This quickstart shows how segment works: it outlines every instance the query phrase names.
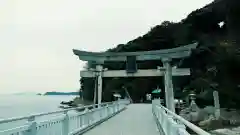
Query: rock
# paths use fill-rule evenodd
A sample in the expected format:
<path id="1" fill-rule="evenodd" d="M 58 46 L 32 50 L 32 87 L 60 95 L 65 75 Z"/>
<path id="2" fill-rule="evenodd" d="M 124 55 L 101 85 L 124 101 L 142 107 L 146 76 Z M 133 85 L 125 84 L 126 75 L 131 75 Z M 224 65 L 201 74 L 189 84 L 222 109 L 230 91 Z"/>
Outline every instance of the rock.
<path id="1" fill-rule="evenodd" d="M 187 108 L 181 111 L 180 110 L 180 114 L 178 114 L 187 120 L 193 122 L 197 122 L 202 121 L 208 119 L 209 114 L 208 111 L 207 111 L 203 109 L 199 109 L 196 105 L 195 107 L 195 104 L 193 108 Z"/>
<path id="2" fill-rule="evenodd" d="M 209 119 L 199 122 L 199 125 L 200 127 L 208 130 L 213 129 L 222 128 L 223 126 L 223 120 L 219 119 L 220 120 L 216 120 L 214 116 L 212 115 L 208 117 L 210 118 Z"/>
<path id="3" fill-rule="evenodd" d="M 230 125 L 236 125 L 240 124 L 240 115 L 237 110 L 235 110 L 227 111 L 227 110 L 223 108 L 219 111 L 221 111 L 221 118 L 226 121 L 228 121 L 227 124 Z"/>
<path id="4" fill-rule="evenodd" d="M 73 101 L 66 102 L 62 101 L 61 104 L 65 105 L 69 105 L 73 104 Z"/>
<path id="5" fill-rule="evenodd" d="M 192 123 L 193 122 L 197 122 L 202 120 L 199 116 L 199 112 L 191 112 L 190 115 Z"/>
<path id="6" fill-rule="evenodd" d="M 186 109 L 181 110 L 179 113 L 180 116 L 189 121 L 191 120 L 191 118 L 189 114 L 190 114 L 190 109 L 188 108 L 184 108 Z"/>
<path id="7" fill-rule="evenodd" d="M 208 115 L 214 115 L 215 111 L 215 108 L 212 106 L 208 106 L 203 109 Z"/>
<path id="8" fill-rule="evenodd" d="M 214 135 L 240 135 L 240 127 L 236 127 L 238 128 L 233 128 L 229 129 L 227 128 L 214 130 L 209 132 L 212 133 Z"/>
<path id="9" fill-rule="evenodd" d="M 209 119 L 202 121 L 201 121 L 197 124 L 202 127 L 209 126 L 210 125 L 210 121 L 214 119 L 213 116 L 210 116 Z"/>
<path id="10" fill-rule="evenodd" d="M 194 102 L 196 101 L 192 101 L 189 107 L 191 112 L 196 112 L 200 110 L 196 103 Z"/>

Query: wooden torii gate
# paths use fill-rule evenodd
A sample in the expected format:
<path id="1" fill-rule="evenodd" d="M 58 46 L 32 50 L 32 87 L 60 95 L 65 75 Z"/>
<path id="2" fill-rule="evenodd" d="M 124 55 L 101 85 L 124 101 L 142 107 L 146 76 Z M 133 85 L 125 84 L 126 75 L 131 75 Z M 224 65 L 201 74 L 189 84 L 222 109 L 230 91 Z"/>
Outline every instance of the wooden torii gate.
<path id="1" fill-rule="evenodd" d="M 167 108 L 174 112 L 175 112 L 174 100 L 174 96 L 172 80 L 172 76 L 183 76 L 190 75 L 190 68 L 182 68 L 180 69 L 176 68 L 172 68 L 170 63 L 172 59 L 177 59 L 187 57 L 191 54 L 191 50 L 196 48 L 198 44 L 194 43 L 189 45 L 179 47 L 171 49 L 157 50 L 153 51 L 131 52 L 116 52 L 118 53 L 110 52 L 99 52 L 101 53 L 93 52 L 89 52 L 78 50 L 73 49 L 74 54 L 78 56 L 80 60 L 85 61 L 95 61 L 97 65 L 95 71 L 88 70 L 79 72 L 81 77 L 98 77 L 98 104 L 101 104 L 102 96 L 102 77 L 136 77 L 159 76 L 164 76 L 165 90 L 165 96 L 166 104 Z M 133 69 L 123 70 L 104 70 L 103 65 L 105 61 L 127 61 L 127 66 L 132 64 Z M 139 70 L 137 68 L 136 61 L 145 61 L 147 60 L 161 60 L 163 63 L 163 67 L 158 67 L 157 69 Z"/>

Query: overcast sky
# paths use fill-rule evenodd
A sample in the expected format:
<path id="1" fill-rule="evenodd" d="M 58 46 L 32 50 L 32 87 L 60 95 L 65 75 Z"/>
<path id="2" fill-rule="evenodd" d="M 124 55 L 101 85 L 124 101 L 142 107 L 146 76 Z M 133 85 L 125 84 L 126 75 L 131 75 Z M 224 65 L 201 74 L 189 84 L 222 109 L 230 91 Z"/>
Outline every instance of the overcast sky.
<path id="1" fill-rule="evenodd" d="M 184 18 L 193 10 L 202 7 L 214 0 L 0 0 L 0 93 L 28 92 L 63 91 L 76 91 L 79 87 L 79 70 L 84 66 L 72 52 L 72 48 L 91 51 L 102 51 L 115 46 L 121 43 L 125 43 L 147 32 L 152 27 L 160 23 L 165 20 L 174 21 L 178 21 Z"/>

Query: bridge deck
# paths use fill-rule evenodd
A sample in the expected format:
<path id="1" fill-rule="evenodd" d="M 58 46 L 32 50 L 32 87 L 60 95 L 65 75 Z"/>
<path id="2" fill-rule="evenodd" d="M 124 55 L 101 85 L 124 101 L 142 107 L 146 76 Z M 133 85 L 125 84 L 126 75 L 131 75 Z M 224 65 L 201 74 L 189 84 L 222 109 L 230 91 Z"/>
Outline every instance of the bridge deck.
<path id="1" fill-rule="evenodd" d="M 152 110 L 151 105 L 152 104 L 132 104 L 128 106 L 127 105 L 127 109 L 99 125 L 84 134 L 85 135 L 158 135 L 161 133 L 159 133 L 151 111 Z"/>

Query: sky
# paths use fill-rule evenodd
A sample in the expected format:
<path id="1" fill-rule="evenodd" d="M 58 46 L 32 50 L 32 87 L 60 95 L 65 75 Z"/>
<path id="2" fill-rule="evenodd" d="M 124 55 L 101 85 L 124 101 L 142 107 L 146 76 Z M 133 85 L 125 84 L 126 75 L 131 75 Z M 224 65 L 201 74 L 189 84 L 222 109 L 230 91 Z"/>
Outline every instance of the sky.
<path id="1" fill-rule="evenodd" d="M 84 63 L 79 60 L 77 56 L 73 55 L 72 49 L 77 49 L 89 51 L 103 51 L 109 48 L 112 48 L 119 44 L 123 44 L 135 38 L 144 34 L 156 25 L 161 24 L 161 22 L 167 20 L 176 22 L 186 17 L 190 12 L 204 6 L 214 0 L 122 0 L 33 0 L 0 0 L 0 94 L 7 93 L 32 92 L 38 92 L 43 93 L 47 91 L 75 91 L 79 89 L 80 70 L 84 67 Z"/>

